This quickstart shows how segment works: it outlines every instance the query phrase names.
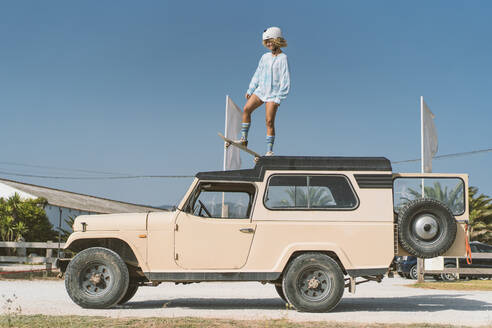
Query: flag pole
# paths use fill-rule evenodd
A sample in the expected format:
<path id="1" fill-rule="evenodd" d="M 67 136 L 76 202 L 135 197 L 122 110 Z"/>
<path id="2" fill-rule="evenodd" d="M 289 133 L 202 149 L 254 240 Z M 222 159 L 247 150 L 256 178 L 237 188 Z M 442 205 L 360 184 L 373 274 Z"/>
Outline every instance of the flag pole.
<path id="1" fill-rule="evenodd" d="M 424 121 L 423 123 L 424 115 L 424 111 L 423 113 L 424 107 L 424 103 L 423 96 L 421 96 L 420 99 L 421 119 L 421 173 L 424 173 Z M 422 198 L 426 197 L 425 196 L 424 185 L 424 180 L 423 178 L 421 182 L 422 188 Z"/>
<path id="2" fill-rule="evenodd" d="M 228 137 L 227 134 L 228 113 L 227 108 L 228 100 L 229 96 L 227 95 L 226 94 L 225 113 L 225 123 L 224 136 Z M 226 169 L 226 149 L 224 146 L 224 150 L 223 167 L 224 172 Z"/>
<path id="3" fill-rule="evenodd" d="M 228 113 L 227 109 L 228 99 L 229 95 L 226 95 L 225 110 L 225 123 L 224 136 L 228 137 L 227 135 Z M 222 201 L 221 214 L 222 218 L 224 218 L 226 213 L 225 206 L 225 194 L 223 191 L 222 196 Z M 226 152 L 227 150 L 225 146 L 224 145 L 224 150 L 223 167 L 223 171 L 227 170 L 226 169 L 226 158 L 227 154 Z"/>
<path id="4" fill-rule="evenodd" d="M 424 120 L 423 111 L 423 96 L 420 97 L 421 120 L 421 173 L 424 173 L 424 127 L 423 118 Z M 417 278 L 419 283 L 424 282 L 424 277 L 423 273 L 424 267 L 424 262 L 422 258 L 417 258 L 417 271 L 418 275 Z M 421 195 L 422 195 L 421 199 L 425 197 L 424 180 L 424 178 L 423 177 L 421 180 L 421 186 L 422 190 Z"/>

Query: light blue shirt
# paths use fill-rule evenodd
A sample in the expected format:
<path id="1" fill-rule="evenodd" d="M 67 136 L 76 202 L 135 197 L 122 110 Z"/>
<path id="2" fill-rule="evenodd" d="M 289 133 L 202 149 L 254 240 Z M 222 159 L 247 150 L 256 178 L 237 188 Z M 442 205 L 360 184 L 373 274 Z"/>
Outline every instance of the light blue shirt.
<path id="1" fill-rule="evenodd" d="M 257 68 L 252 78 L 247 92 L 249 95 L 254 94 L 260 98 L 264 102 L 273 102 L 280 104 L 282 100 L 284 100 L 288 94 L 290 89 L 290 76 L 287 58 L 287 54 L 281 53 L 274 57 L 271 52 L 268 52 L 263 55 L 260 60 Z"/>

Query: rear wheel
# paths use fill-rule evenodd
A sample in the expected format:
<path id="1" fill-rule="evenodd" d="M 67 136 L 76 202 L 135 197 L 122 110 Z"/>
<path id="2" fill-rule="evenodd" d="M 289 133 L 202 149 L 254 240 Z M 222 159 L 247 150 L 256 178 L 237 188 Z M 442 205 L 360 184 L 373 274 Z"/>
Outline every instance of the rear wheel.
<path id="1" fill-rule="evenodd" d="M 73 301 L 80 306 L 84 308 L 108 308 L 117 304 L 125 295 L 127 291 L 129 283 L 129 275 L 127 267 L 125 263 L 118 254 L 109 249 L 100 247 L 96 247 L 86 249 L 78 253 L 70 262 L 66 270 L 65 281 L 66 290 Z"/>
<path id="2" fill-rule="evenodd" d="M 276 284 L 274 285 L 277 292 L 280 298 L 285 302 L 287 302 L 287 301 L 282 288 L 282 284 Z"/>
<path id="3" fill-rule="evenodd" d="M 288 302 L 294 306 L 297 310 L 308 312 L 324 312 L 329 311 L 336 307 L 340 301 L 343 294 L 345 285 L 343 273 L 337 262 L 327 255 L 318 253 L 305 253 L 294 259 L 289 266 L 283 278 L 282 287 Z"/>

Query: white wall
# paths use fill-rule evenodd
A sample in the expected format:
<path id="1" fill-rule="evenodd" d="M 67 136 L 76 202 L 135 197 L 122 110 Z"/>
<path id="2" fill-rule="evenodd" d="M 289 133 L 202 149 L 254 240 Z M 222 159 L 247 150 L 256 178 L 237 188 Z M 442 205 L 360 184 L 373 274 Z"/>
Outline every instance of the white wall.
<path id="1" fill-rule="evenodd" d="M 70 216 L 74 218 L 80 215 L 95 214 L 95 213 L 82 211 L 60 207 L 49 204 L 45 206 L 45 211 L 48 217 L 51 224 L 52 224 L 55 231 L 58 231 L 59 224 L 60 218 L 60 208 L 61 210 L 61 227 L 66 230 L 71 231 L 71 227 L 64 221 L 69 219 Z"/>
<path id="2" fill-rule="evenodd" d="M 14 188 L 0 182 L 0 198 L 8 198 L 12 196 L 16 193 L 18 193 L 22 199 L 36 198 L 38 198 L 33 195 L 27 193 Z"/>

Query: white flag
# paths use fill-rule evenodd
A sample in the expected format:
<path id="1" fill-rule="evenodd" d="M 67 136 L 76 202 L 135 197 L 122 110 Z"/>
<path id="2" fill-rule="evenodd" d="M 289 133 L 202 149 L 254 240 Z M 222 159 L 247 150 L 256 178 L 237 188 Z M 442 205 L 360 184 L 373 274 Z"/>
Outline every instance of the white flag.
<path id="1" fill-rule="evenodd" d="M 242 116 L 242 112 L 239 107 L 235 104 L 229 96 L 226 96 L 225 125 L 225 137 L 235 140 L 237 140 L 241 129 Z M 229 170 L 240 169 L 241 165 L 240 152 L 238 148 L 233 146 L 224 149 L 224 170 Z"/>
<path id="2" fill-rule="evenodd" d="M 421 117 L 422 121 L 421 125 L 422 129 L 422 169 L 423 173 L 428 173 L 432 172 L 432 160 L 433 156 L 437 153 L 438 149 L 438 141 L 436 129 L 434 124 L 434 120 L 435 116 L 430 110 L 425 102 L 421 96 Z"/>

